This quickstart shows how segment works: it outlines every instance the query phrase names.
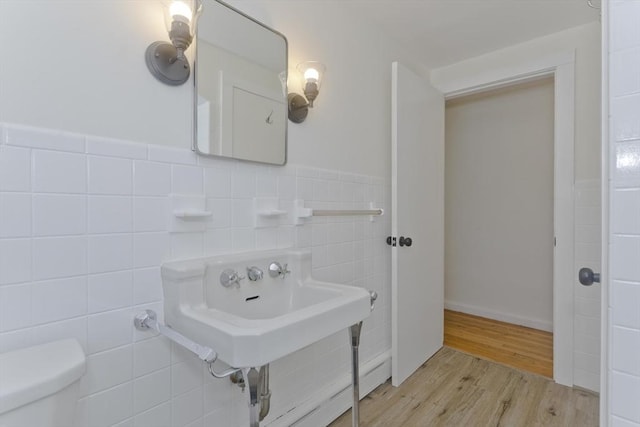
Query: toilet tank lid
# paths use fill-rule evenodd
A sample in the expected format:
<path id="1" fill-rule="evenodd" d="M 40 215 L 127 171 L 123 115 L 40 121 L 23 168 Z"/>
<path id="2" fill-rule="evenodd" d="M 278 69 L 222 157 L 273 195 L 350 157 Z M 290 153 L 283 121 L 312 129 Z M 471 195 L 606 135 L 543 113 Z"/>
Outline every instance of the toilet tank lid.
<path id="1" fill-rule="evenodd" d="M 57 341 L 0 354 L 0 414 L 55 393 L 79 379 L 85 373 L 85 356 L 81 346 L 74 338 Z"/>

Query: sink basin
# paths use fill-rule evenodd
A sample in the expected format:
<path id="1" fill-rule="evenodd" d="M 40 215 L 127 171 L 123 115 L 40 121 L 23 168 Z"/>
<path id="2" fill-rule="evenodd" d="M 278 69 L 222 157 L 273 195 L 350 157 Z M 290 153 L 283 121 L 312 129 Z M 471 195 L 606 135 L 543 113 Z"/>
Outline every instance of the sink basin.
<path id="1" fill-rule="evenodd" d="M 311 253 L 295 249 L 251 252 L 165 263 L 162 267 L 162 276 L 164 296 L 164 318 L 167 325 L 191 339 L 216 351 L 220 360 L 235 368 L 260 367 L 363 320 L 371 313 L 371 302 L 369 292 L 361 288 L 315 280 L 311 276 Z M 247 276 L 247 268 L 257 266 L 265 275 L 255 282 L 245 278 L 227 287 L 221 284 L 221 275 L 226 270 L 236 271 L 239 276 Z M 268 270 L 273 261 L 288 266 L 290 273 L 271 278 Z"/>

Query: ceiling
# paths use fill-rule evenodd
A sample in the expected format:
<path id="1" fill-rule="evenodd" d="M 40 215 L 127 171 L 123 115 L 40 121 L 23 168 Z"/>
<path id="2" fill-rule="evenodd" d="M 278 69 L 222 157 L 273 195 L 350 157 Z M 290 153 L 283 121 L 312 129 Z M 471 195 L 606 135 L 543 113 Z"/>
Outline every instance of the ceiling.
<path id="1" fill-rule="evenodd" d="M 354 7 L 359 15 L 376 23 L 381 30 L 407 48 L 413 55 L 417 55 L 416 60 L 428 68 L 436 68 L 545 35 L 598 20 L 600 11 L 589 7 L 586 0 L 343 0 Z M 600 6 L 600 0 L 591 0 L 595 6 Z"/>

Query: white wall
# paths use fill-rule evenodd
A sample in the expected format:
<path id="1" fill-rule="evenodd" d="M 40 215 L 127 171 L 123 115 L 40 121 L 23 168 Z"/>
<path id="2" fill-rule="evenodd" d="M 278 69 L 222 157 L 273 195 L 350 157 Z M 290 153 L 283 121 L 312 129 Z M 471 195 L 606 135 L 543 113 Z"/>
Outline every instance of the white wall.
<path id="1" fill-rule="evenodd" d="M 613 1 L 608 3 L 610 13 L 605 15 L 609 50 L 605 54 L 608 70 L 609 135 L 607 143 L 609 155 L 609 239 L 608 286 L 608 359 L 607 410 L 604 419 L 611 426 L 640 426 L 640 363 L 640 263 L 640 224 L 638 220 L 640 213 L 640 120 L 640 82 L 638 75 L 640 68 L 640 35 L 638 24 L 640 20 L 640 3 L 636 1 Z"/>
<path id="2" fill-rule="evenodd" d="M 446 150 L 445 181 L 446 238 L 445 243 L 445 300 L 448 308 L 551 331 L 553 324 L 553 181 L 554 84 L 551 78 L 447 101 L 445 143 Z"/>
<path id="3" fill-rule="evenodd" d="M 162 8 L 160 1 L 66 1 L 44 0 L 32 2 L 11 0 L 0 2 L 0 38 L 5 46 L 2 53 L 12 60 L 4 62 L 0 70 L 0 121 L 27 124 L 50 128 L 159 144 L 190 147 L 191 107 L 191 89 L 190 82 L 180 87 L 170 87 L 157 82 L 147 70 L 144 59 L 145 48 L 153 41 L 167 39 Z"/>
<path id="4" fill-rule="evenodd" d="M 390 347 L 389 258 L 384 238 L 389 232 L 388 216 L 379 221 L 328 219 L 297 227 L 289 223 L 257 231 L 246 213 L 254 196 L 274 196 L 287 208 L 294 198 L 303 198 L 314 207 L 357 208 L 373 201 L 388 209 L 390 109 L 390 62 L 403 50 L 357 17 L 347 17 L 338 5 L 324 2 L 244 1 L 233 2 L 288 36 L 291 68 L 302 60 L 317 59 L 327 64 L 328 74 L 315 107 L 304 124 L 289 126 L 289 166 L 277 168 L 226 160 L 197 159 L 190 151 L 192 102 L 189 83 L 175 89 L 158 83 L 147 71 L 143 55 L 149 42 L 167 37 L 159 1 L 8 1 L 0 1 L 0 39 L 5 57 L 0 68 L 0 147 L 0 352 L 69 336 L 79 338 L 88 356 L 88 371 L 83 382 L 78 426 L 147 426 L 246 425 L 245 395 L 226 381 L 211 380 L 198 362 L 159 338 L 133 332 L 131 320 L 136 312 L 147 307 L 161 311 L 162 299 L 159 266 L 164 260 L 232 251 L 290 246 L 312 249 L 314 274 L 320 278 L 376 289 L 381 296 L 373 317 L 365 323 L 360 362 L 365 365 Z M 269 423 L 280 425 L 276 417 L 328 392 L 324 388 L 349 375 L 347 334 L 339 334 L 274 364 L 272 372 L 273 398 Z M 168 195 L 172 193 L 204 195 L 215 214 L 202 233 L 169 233 L 167 224 Z M 309 417 L 307 423 L 323 424 L 318 418 Z M 334 416 L 346 407 L 333 405 Z"/>
<path id="5" fill-rule="evenodd" d="M 153 41 L 167 39 L 160 0 L 106 2 L 100 1 L 43 0 L 35 2 L 9 0 L 0 2 L 0 40 L 5 41 L 3 53 L 9 59 L 0 68 L 0 120 L 8 122 L 186 148 L 191 146 L 192 82 L 179 87 L 169 87 L 158 82 L 149 73 L 144 62 L 144 50 Z M 289 130 L 289 161 L 296 163 L 381 176 L 390 170 L 388 140 L 390 125 L 390 62 L 395 59 L 410 62 L 411 57 L 374 27 L 357 16 L 350 16 L 339 2 L 269 0 L 237 0 L 230 3 L 285 34 L 288 38 L 290 74 L 299 62 L 315 59 L 327 65 L 327 73 L 316 106 L 305 123 L 299 125 L 291 124 Z M 299 92 L 299 82 L 292 76 L 289 90 Z"/>

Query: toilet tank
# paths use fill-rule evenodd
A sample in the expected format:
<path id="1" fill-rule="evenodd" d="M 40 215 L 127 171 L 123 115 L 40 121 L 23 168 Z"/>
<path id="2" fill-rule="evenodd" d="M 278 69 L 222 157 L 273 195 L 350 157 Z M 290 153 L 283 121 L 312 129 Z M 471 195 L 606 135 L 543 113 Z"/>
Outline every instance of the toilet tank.
<path id="1" fill-rule="evenodd" d="M 78 395 L 78 383 L 85 370 L 85 354 L 76 339 L 66 339 L 36 346 L 0 354 L 0 427 L 22 427 L 27 426 L 50 427 L 72 427 Z"/>

